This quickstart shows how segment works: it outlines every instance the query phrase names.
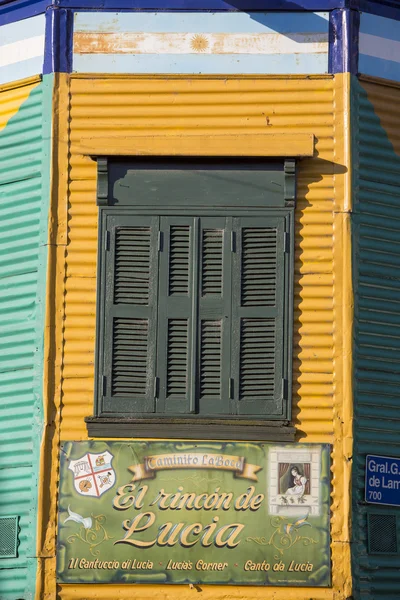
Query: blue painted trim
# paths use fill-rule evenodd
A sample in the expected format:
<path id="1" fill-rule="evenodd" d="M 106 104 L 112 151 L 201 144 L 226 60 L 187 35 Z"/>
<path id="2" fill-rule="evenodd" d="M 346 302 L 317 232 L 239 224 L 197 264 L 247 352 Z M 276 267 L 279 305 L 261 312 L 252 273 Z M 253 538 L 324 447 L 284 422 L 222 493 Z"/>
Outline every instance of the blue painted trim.
<path id="1" fill-rule="evenodd" d="M 329 72 L 334 73 L 341 73 L 348 72 L 352 74 L 357 74 L 358 70 L 358 45 L 359 33 L 360 15 L 358 11 L 346 9 L 332 11 L 330 18 L 329 43 Z"/>
<path id="2" fill-rule="evenodd" d="M 335 8 L 346 7 L 348 0 L 231 0 L 227 1 L 223 0 L 58 0 L 57 4 L 65 8 L 82 9 L 112 10 L 116 11 L 121 10 L 140 10 L 169 11 L 178 10 L 182 11 L 203 10 L 228 11 L 280 11 L 284 10 L 297 11 L 317 11 L 332 10 Z"/>
<path id="3" fill-rule="evenodd" d="M 360 11 L 351 11 L 350 35 L 349 40 L 350 45 L 349 68 L 349 72 L 352 74 L 358 74 L 359 56 L 359 43 L 360 21 Z"/>
<path id="4" fill-rule="evenodd" d="M 11 2 L 4 3 L 0 0 L 0 26 L 12 23 L 44 13 L 49 2 L 49 0 L 41 0 L 33 3 L 28 0 L 18 0 Z"/>
<path id="5" fill-rule="evenodd" d="M 70 73 L 72 68 L 72 62 L 73 16 L 72 12 L 61 8 L 53 7 L 49 7 L 46 11 L 46 24 L 45 47 L 43 70 L 44 75 L 56 72 Z"/>

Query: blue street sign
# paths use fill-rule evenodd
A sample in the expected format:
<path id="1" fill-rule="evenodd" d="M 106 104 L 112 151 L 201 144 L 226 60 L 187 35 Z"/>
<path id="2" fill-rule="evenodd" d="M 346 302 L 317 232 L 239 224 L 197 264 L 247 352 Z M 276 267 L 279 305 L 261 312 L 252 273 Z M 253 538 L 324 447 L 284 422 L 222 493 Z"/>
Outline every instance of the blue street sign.
<path id="1" fill-rule="evenodd" d="M 400 506 L 400 459 L 395 458 L 371 455 L 367 455 L 366 460 L 365 500 L 369 503 L 396 506 Z"/>

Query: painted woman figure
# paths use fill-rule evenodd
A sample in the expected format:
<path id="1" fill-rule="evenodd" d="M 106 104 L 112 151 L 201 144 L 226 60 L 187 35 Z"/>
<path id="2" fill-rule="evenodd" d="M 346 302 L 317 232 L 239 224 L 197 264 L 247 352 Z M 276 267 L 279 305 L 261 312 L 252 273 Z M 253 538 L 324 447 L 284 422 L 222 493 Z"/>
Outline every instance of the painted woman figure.
<path id="1" fill-rule="evenodd" d="M 305 487 L 307 482 L 307 478 L 302 474 L 295 465 L 291 470 L 291 483 L 289 487 L 286 492 L 287 495 L 296 495 L 300 497 L 304 495 L 305 491 Z"/>

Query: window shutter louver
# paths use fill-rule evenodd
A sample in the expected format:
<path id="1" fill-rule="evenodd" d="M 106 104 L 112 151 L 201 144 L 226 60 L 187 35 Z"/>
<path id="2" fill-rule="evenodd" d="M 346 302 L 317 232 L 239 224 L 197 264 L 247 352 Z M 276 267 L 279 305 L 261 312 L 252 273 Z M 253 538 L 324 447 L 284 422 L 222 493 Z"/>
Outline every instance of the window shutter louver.
<path id="1" fill-rule="evenodd" d="M 112 362 L 111 391 L 111 396 L 125 396 L 146 395 L 148 383 L 147 378 L 149 335 L 149 324 L 147 319 L 123 318 L 115 317 L 113 323 L 113 339 Z"/>
<path id="2" fill-rule="evenodd" d="M 283 415 L 283 318 L 285 306 L 284 285 L 284 244 L 285 238 L 284 219 L 276 217 L 246 218 L 234 218 L 234 230 L 236 237 L 236 251 L 234 257 L 233 283 L 232 368 L 235 385 L 235 395 L 239 414 Z"/>
<path id="3" fill-rule="evenodd" d="M 201 320 L 200 347 L 200 379 L 199 383 L 200 391 L 200 400 L 206 396 L 220 401 L 222 391 L 221 387 L 222 381 L 222 319 L 213 321 L 209 320 Z"/>
<path id="4" fill-rule="evenodd" d="M 115 269 L 114 292 L 114 304 L 148 305 L 149 301 L 149 287 L 151 252 L 151 243 L 152 239 L 150 227 L 135 228 L 117 227 L 115 233 Z"/>
<path id="5" fill-rule="evenodd" d="M 264 398 L 273 397 L 275 392 L 275 352 L 276 342 L 275 319 L 241 318 L 240 323 L 240 352 L 239 375 L 239 399 L 242 400 L 257 398 L 261 400 Z"/>
<path id="6" fill-rule="evenodd" d="M 203 229 L 202 233 L 201 266 L 202 271 L 201 284 L 201 293 L 202 297 L 221 297 L 223 288 L 223 247 L 224 229 Z"/>
<path id="7" fill-rule="evenodd" d="M 257 306 L 275 306 L 276 302 L 277 253 L 277 230 L 274 228 L 246 227 L 242 229 L 242 240 L 241 263 L 242 272 L 241 291 L 241 304 L 246 307 Z"/>
<path id="8" fill-rule="evenodd" d="M 195 241 L 194 220 L 189 218 L 171 217 L 164 217 L 160 220 L 163 239 L 160 261 L 159 322 L 158 333 L 159 337 L 158 348 L 158 373 L 160 380 L 158 407 L 161 412 L 180 413 L 189 412 L 189 400 L 191 396 L 193 376 L 192 371 L 193 341 L 193 294 L 197 293 L 193 290 L 194 264 L 193 256 Z"/>
<path id="9" fill-rule="evenodd" d="M 188 297 L 189 293 L 190 257 L 190 225 L 171 225 L 169 232 L 170 236 L 169 241 L 169 280 L 168 282 L 169 296 L 184 296 Z"/>
<path id="10" fill-rule="evenodd" d="M 157 253 L 158 217 L 146 217 L 116 216 L 107 218 L 107 229 L 105 237 L 105 268 L 107 273 L 104 312 L 104 358 L 103 381 L 98 383 L 103 386 L 103 411 L 109 413 L 154 412 L 154 394 L 157 290 L 158 258 Z"/>
<path id="11" fill-rule="evenodd" d="M 199 256 L 198 261 L 200 266 L 199 315 L 199 345 L 197 374 L 198 378 L 198 404 L 200 414 L 230 414 L 232 410 L 229 395 L 229 381 L 230 375 L 229 366 L 230 344 L 231 296 L 231 260 L 230 219 L 223 217 L 201 217 Z"/>
<path id="12" fill-rule="evenodd" d="M 167 345 L 167 357 L 166 392 L 167 398 L 180 398 L 185 400 L 188 395 L 188 371 L 189 367 L 188 363 L 189 347 L 189 319 L 178 319 L 168 318 Z"/>

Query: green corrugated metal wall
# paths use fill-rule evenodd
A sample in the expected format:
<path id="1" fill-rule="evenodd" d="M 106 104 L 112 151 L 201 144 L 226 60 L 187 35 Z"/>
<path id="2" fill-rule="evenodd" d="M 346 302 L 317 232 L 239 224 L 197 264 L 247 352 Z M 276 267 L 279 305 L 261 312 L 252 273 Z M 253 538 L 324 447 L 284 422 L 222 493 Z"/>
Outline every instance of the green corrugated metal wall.
<path id="1" fill-rule="evenodd" d="M 375 507 L 364 503 L 365 458 L 367 454 L 374 454 L 400 457 L 400 113 L 400 87 L 363 81 L 354 78 L 352 85 L 352 119 L 354 182 L 353 249 L 353 272 L 355 299 L 354 348 L 354 425 L 353 540 L 354 600 L 398 600 L 400 596 L 400 546 L 398 555 L 368 554 L 367 513 L 383 514 L 397 514 L 398 532 L 400 531 L 400 509 L 389 507 Z"/>
<path id="2" fill-rule="evenodd" d="M 47 222 L 50 184 L 49 157 L 51 122 L 51 104 L 52 76 L 45 81 L 29 85 L 31 89 L 20 87 L 0 92 L 0 108 L 4 126 L 0 133 L 0 515 L 18 515 L 20 528 L 18 558 L 0 559 L 0 598 L 6 600 L 29 599 L 34 597 L 37 565 L 36 553 L 37 499 L 39 451 L 43 427 L 42 400 L 44 312 L 45 308 L 45 280 L 47 257 Z"/>

